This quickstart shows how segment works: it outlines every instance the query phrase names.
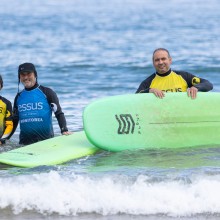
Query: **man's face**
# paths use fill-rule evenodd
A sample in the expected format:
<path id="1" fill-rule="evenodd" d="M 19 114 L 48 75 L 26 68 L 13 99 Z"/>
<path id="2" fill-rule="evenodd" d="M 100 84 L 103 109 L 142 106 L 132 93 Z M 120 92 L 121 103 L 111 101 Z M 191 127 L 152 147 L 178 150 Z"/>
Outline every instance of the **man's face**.
<path id="1" fill-rule="evenodd" d="M 20 80 L 22 84 L 23 84 L 25 88 L 29 88 L 33 87 L 36 83 L 36 79 L 35 74 L 34 72 L 24 72 L 20 73 Z"/>
<path id="2" fill-rule="evenodd" d="M 155 68 L 158 73 L 163 74 L 167 72 L 170 68 L 170 66 L 172 62 L 172 58 L 170 57 L 169 56 L 167 52 L 162 50 L 158 50 L 160 51 L 156 51 L 153 57 L 153 64 Z"/>

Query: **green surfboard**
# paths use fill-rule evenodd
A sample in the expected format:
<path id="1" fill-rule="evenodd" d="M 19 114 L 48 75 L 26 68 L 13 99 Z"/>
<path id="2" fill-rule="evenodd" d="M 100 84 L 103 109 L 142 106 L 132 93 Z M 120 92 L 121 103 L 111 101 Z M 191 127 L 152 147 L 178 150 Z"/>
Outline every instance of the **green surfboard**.
<path id="1" fill-rule="evenodd" d="M 84 130 L 91 143 L 100 148 L 111 151 L 116 151 L 136 149 L 157 148 L 174 148 L 200 146 L 220 145 L 220 93 L 205 93 L 199 92 L 196 99 L 192 99 L 185 93 L 167 93 L 163 99 L 159 99 L 150 93 L 146 94 L 134 94 L 115 96 L 101 99 L 93 102 L 86 107 L 83 114 Z"/>
<path id="2" fill-rule="evenodd" d="M 68 161 L 85 156 L 93 154 L 99 150 L 89 142 L 86 137 L 85 133 L 82 131 L 80 132 L 76 132 L 70 135 L 65 135 L 59 136 L 39 142 L 29 145 L 22 147 L 6 152 L 0 154 L 0 163 L 9 165 L 13 166 L 24 167 L 33 167 L 45 165 L 54 165 L 61 164 Z"/>

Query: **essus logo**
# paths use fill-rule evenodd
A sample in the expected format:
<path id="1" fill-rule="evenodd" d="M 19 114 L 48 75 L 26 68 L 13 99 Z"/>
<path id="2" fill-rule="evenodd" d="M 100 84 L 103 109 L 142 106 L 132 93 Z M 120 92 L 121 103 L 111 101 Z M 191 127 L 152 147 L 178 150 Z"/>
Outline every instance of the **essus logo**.
<path id="1" fill-rule="evenodd" d="M 18 111 L 20 112 L 24 111 L 39 110 L 43 109 L 43 103 L 41 102 L 37 102 L 39 103 L 30 103 L 19 105 L 18 106 Z"/>

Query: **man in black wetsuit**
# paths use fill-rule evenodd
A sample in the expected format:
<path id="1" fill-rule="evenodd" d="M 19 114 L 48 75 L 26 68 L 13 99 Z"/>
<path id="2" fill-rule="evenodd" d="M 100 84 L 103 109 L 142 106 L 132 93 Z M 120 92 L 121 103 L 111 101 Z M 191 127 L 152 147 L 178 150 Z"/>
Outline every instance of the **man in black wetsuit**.
<path id="1" fill-rule="evenodd" d="M 156 97 L 162 98 L 165 96 L 165 92 L 187 92 L 188 96 L 195 99 L 198 91 L 205 92 L 212 90 L 213 86 L 208 80 L 200 78 L 188 72 L 171 70 L 170 66 L 172 62 L 172 59 L 168 50 L 164 48 L 157 48 L 153 53 L 153 64 L 156 70 L 156 72 L 144 80 L 140 85 L 136 92 L 137 93 L 154 93 Z"/>
<path id="2" fill-rule="evenodd" d="M 31 63 L 22 63 L 18 68 L 18 80 L 24 85 L 24 89 L 16 95 L 14 102 L 13 111 L 14 115 L 13 119 L 14 125 L 14 132 L 18 124 L 20 121 L 20 130 L 19 143 L 24 145 L 31 144 L 36 142 L 54 137 L 54 134 L 52 122 L 52 111 L 53 111 L 58 121 L 59 126 L 63 135 L 67 135 L 72 133 L 68 131 L 64 114 L 62 111 L 58 98 L 55 92 L 51 89 L 38 84 L 37 79 L 37 72 L 34 65 Z"/>

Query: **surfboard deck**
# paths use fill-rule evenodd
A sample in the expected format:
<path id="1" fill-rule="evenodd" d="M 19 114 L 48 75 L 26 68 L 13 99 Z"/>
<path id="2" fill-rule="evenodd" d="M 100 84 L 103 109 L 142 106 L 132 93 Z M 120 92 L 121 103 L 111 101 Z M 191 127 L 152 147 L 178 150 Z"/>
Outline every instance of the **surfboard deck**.
<path id="1" fill-rule="evenodd" d="M 203 145 L 207 146 L 220 144 L 220 94 L 212 92 L 208 93 L 199 92 L 196 99 L 192 99 L 185 93 L 167 93 L 163 99 L 158 99 L 155 95 L 150 93 L 146 94 L 132 94 L 109 97 L 98 100 L 90 104 L 84 109 L 83 116 L 84 130 L 91 143 L 100 148 L 111 151 L 116 151 L 146 148 L 171 148 L 190 147 Z"/>
<path id="2" fill-rule="evenodd" d="M 85 133 L 82 131 L 80 132 L 76 132 L 70 135 L 63 135 L 59 136 L 39 142 L 9 151 L 0 154 L 0 163 L 9 165 L 13 166 L 24 167 L 33 167 L 45 165 L 54 165 L 61 164 L 65 162 L 85 156 L 93 154 L 99 150 L 89 142 L 86 137 Z"/>

